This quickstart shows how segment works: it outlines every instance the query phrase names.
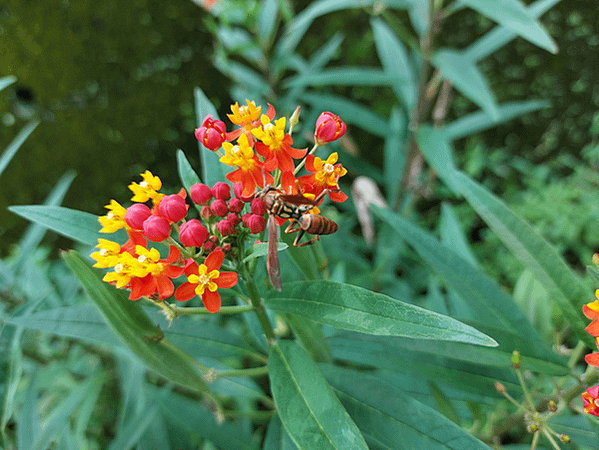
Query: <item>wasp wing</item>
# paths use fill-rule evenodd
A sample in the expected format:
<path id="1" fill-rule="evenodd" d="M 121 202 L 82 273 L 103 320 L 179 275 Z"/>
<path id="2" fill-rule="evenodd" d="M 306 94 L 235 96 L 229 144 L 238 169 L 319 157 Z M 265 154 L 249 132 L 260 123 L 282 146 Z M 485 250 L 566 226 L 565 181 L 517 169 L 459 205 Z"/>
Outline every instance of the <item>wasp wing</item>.
<path id="1" fill-rule="evenodd" d="M 269 214 L 268 223 L 268 249 L 266 265 L 269 279 L 274 289 L 281 291 L 282 287 L 281 275 L 278 256 L 277 239 L 277 234 L 278 228 L 277 223 L 273 214 Z"/>

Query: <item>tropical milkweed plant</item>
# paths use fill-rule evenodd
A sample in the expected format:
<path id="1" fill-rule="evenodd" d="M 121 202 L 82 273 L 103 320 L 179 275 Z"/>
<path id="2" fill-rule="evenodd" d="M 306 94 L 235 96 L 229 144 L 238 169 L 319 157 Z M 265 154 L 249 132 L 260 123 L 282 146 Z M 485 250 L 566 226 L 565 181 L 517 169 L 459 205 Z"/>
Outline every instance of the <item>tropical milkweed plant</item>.
<path id="1" fill-rule="evenodd" d="M 516 0 L 458 0 L 316 1 L 296 16 L 286 1 L 266 0 L 262 2 L 204 2 L 212 14 L 205 22 L 216 37 L 214 64 L 233 81 L 232 96 L 237 99 L 224 121 L 203 91 L 195 91 L 201 170 L 196 171 L 181 150 L 177 154 L 181 188 L 165 190 L 159 175 L 146 171 L 130 183 L 131 198 L 106 200 L 107 213 L 99 216 L 52 205 L 11 207 L 12 211 L 94 249 L 61 253 L 90 299 L 55 308 L 16 309 L 2 318 L 17 330 L 36 329 L 100 346 L 101 362 L 40 417 L 36 401 L 40 383 L 33 378 L 20 397 L 17 371 L 6 385 L 3 428 L 14 412 L 17 432 L 3 430 L 4 448 L 19 440 L 42 450 L 54 440 L 66 449 L 85 441 L 86 425 L 105 421 L 93 415 L 95 405 L 103 404 L 100 393 L 118 372 L 122 394 L 110 448 L 331 449 L 379 449 L 596 448 L 599 410 L 599 353 L 593 353 L 599 334 L 599 300 L 592 300 L 592 288 L 534 228 L 515 215 L 504 202 L 458 168 L 453 147 L 459 139 L 548 105 L 541 101 L 497 103 L 477 63 L 518 36 L 554 54 L 558 48 L 537 19 L 559 0 L 539 0 L 528 7 Z M 343 37 L 337 34 L 306 60 L 296 49 L 312 22 L 321 15 L 356 8 L 369 15 L 374 48 L 382 67 L 325 67 L 342 45 Z M 525 267 L 529 282 L 513 292 L 487 275 L 467 243 L 454 204 L 468 204 Z M 464 49 L 439 48 L 436 41 L 446 19 L 467 7 L 496 22 L 497 26 Z M 381 86 L 394 95 L 387 117 L 350 98 L 314 90 L 313 86 Z M 382 143 L 383 165 L 380 171 L 360 152 L 350 153 L 352 129 L 376 135 Z M 445 197 L 435 230 L 423 228 L 416 201 L 433 188 Z M 452 94 L 472 103 L 475 112 L 447 122 Z M 533 320 L 521 307 L 544 298 L 545 321 Z M 410 31 L 396 29 L 398 20 L 410 21 Z M 592 268 L 590 276 L 599 285 L 599 270 Z M 16 338 L 13 354 L 21 358 Z"/>

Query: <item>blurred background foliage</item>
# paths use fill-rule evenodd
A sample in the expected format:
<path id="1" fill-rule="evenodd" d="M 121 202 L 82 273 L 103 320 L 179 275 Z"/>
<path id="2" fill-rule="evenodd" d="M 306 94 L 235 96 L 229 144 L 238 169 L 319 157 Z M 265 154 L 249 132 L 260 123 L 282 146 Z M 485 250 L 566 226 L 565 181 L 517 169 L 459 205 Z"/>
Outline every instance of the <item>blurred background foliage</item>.
<path id="1" fill-rule="evenodd" d="M 26 221 L 6 211 L 7 205 L 40 203 L 65 170 L 74 169 L 78 174 L 63 205 L 97 214 L 101 214 L 107 198 L 125 198 L 129 181 L 147 168 L 169 183 L 176 181 L 175 150 L 181 147 L 193 164 L 198 163 L 194 130 L 193 88 L 200 85 L 223 116 L 228 110 L 230 81 L 219 73 L 211 59 L 216 51 L 208 31 L 213 24 L 210 14 L 192 2 L 163 2 L 147 0 L 101 4 L 83 0 L 77 3 L 7 0 L 0 5 L 1 47 L 0 74 L 17 76 L 18 82 L 0 94 L 0 148 L 4 148 L 28 119 L 36 117 L 43 121 L 8 167 L 0 196 L 0 255 L 7 255 Z M 581 269 L 599 243 L 586 213 L 596 209 L 591 193 L 597 182 L 594 170 L 599 162 L 599 88 L 593 82 L 599 56 L 598 6 L 591 0 L 561 1 L 543 16 L 543 22 L 561 50 L 555 56 L 521 39 L 493 53 L 479 64 L 499 102 L 546 98 L 552 106 L 455 143 L 460 166 L 496 192 L 557 245 L 569 262 Z M 373 39 L 367 16 L 358 9 L 325 16 L 313 24 L 297 50 L 305 56 L 312 54 L 338 31 L 346 38 L 335 59 L 347 65 L 378 66 L 377 56 L 372 51 Z M 460 214 L 471 214 L 470 239 L 491 275 L 512 283 L 521 269 L 497 243 L 476 215 L 465 208 Z M 493 27 L 493 22 L 467 8 L 446 19 L 442 26 L 460 31 L 439 34 L 442 44 L 460 49 Z M 372 95 L 377 86 L 336 87 L 330 90 L 358 101 L 369 101 L 369 107 L 387 117 L 394 99 L 390 87 L 387 95 Z M 363 131 L 349 128 L 358 150 L 376 167 L 382 166 L 382 141 Z M 454 92 L 447 121 L 473 110 L 471 103 Z M 421 200 L 418 207 L 431 224 L 439 218 L 439 203 L 435 197 Z M 69 246 L 64 239 L 50 233 L 45 239 L 55 247 Z M 292 4 L 297 12 L 311 2 L 301 1 Z M 411 32 L 408 15 L 399 25 Z"/>

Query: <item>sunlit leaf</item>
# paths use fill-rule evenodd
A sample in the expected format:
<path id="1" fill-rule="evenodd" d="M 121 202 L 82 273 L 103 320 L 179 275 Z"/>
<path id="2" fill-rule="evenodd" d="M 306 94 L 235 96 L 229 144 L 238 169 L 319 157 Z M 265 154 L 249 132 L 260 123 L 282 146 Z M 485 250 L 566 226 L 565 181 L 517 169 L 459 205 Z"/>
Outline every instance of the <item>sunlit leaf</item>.
<path id="1" fill-rule="evenodd" d="M 1 155 L 0 159 L 0 175 L 2 174 L 18 150 L 24 142 L 29 136 L 33 132 L 40 122 L 36 120 L 29 122 L 26 126 L 22 128 L 18 134 L 11 142 Z"/>
<path id="2" fill-rule="evenodd" d="M 495 345 L 495 341 L 474 329 L 453 319 L 357 286 L 320 280 L 322 281 L 297 282 L 284 284 L 282 292 L 274 292 L 265 300 L 268 307 L 276 310 L 300 315 L 316 321 L 343 329 L 378 335 L 401 336 L 425 339 L 452 340 L 483 345 Z"/>
<path id="3" fill-rule="evenodd" d="M 278 413 L 285 428 L 299 449 L 368 449 L 358 429 L 334 394 L 315 364 L 304 350 L 293 341 L 279 341 L 271 348 L 268 364 L 271 388 Z"/>

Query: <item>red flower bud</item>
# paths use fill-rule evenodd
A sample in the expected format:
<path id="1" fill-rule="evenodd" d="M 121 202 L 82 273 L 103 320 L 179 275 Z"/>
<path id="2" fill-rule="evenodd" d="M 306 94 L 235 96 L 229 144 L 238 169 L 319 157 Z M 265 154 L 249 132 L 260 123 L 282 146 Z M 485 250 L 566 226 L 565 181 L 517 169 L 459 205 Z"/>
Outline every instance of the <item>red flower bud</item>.
<path id="1" fill-rule="evenodd" d="M 187 214 L 187 210 L 188 208 L 185 201 L 181 196 L 175 194 L 173 195 L 168 195 L 162 198 L 160 202 L 158 210 L 160 214 L 167 219 L 172 222 L 178 222 L 184 218 Z"/>
<path id="2" fill-rule="evenodd" d="M 265 203 L 259 198 L 256 198 L 251 201 L 251 212 L 254 214 L 262 216 L 267 212 L 267 208 Z"/>
<path id="3" fill-rule="evenodd" d="M 252 214 L 251 214 L 247 221 L 247 225 L 249 228 L 252 234 L 260 233 L 260 232 L 264 231 L 266 223 L 266 221 L 264 217 L 260 215 Z"/>
<path id="4" fill-rule="evenodd" d="M 195 130 L 195 136 L 204 146 L 210 150 L 214 151 L 218 150 L 226 139 L 226 127 L 225 123 L 219 120 L 213 120 L 211 115 L 207 115 L 201 127 Z"/>
<path id="5" fill-rule="evenodd" d="M 248 221 L 249 219 L 252 215 L 252 213 L 246 213 L 241 217 L 242 219 L 243 226 L 249 228 Z"/>
<path id="6" fill-rule="evenodd" d="M 136 203 L 127 208 L 125 215 L 125 221 L 129 226 L 135 230 L 143 230 L 143 223 L 151 214 L 150 208 L 146 205 L 142 203 Z"/>
<path id="7" fill-rule="evenodd" d="M 230 252 L 232 247 L 230 243 L 226 243 L 222 245 L 222 250 L 226 253 Z"/>
<path id="8" fill-rule="evenodd" d="M 207 205 L 212 198 L 212 192 L 209 186 L 201 183 L 197 183 L 192 185 L 190 189 L 190 195 L 193 202 L 198 205 Z"/>
<path id="9" fill-rule="evenodd" d="M 225 217 L 228 213 L 229 211 L 227 205 L 225 201 L 220 199 L 215 199 L 212 203 L 210 207 L 211 212 L 215 215 L 219 217 Z"/>
<path id="10" fill-rule="evenodd" d="M 216 244 L 210 240 L 208 240 L 203 244 L 204 250 L 205 252 L 209 252 L 213 251 L 216 246 Z"/>
<path id="11" fill-rule="evenodd" d="M 337 116 L 329 112 L 323 112 L 318 118 L 316 122 L 315 139 L 318 144 L 321 145 L 337 140 L 345 133 L 347 128 L 344 122 Z"/>
<path id="12" fill-rule="evenodd" d="M 211 191 L 214 198 L 223 200 L 228 201 L 231 197 L 230 190 L 230 186 L 226 183 L 222 182 L 216 182 Z"/>
<path id="13" fill-rule="evenodd" d="M 185 246 L 190 246 L 197 247 L 202 246 L 208 237 L 208 232 L 205 226 L 200 223 L 197 219 L 192 219 L 180 225 L 179 241 Z"/>
<path id="14" fill-rule="evenodd" d="M 163 217 L 156 215 L 150 215 L 143 223 L 144 236 L 148 239 L 153 242 L 160 242 L 164 240 L 169 237 L 171 230 L 168 220 Z"/>
<path id="15" fill-rule="evenodd" d="M 234 197 L 229 200 L 228 205 L 230 212 L 235 213 L 239 213 L 243 210 L 244 204 L 242 201 L 235 197 Z"/>
<path id="16" fill-rule="evenodd" d="M 201 218 L 207 221 L 211 220 L 214 216 L 209 206 L 203 206 L 201 209 L 200 214 Z"/>
<path id="17" fill-rule="evenodd" d="M 209 240 L 215 244 L 219 243 L 219 239 L 220 240 L 217 235 L 211 235 L 209 239 Z"/>
<path id="18" fill-rule="evenodd" d="M 233 226 L 234 227 L 238 225 L 242 220 L 237 214 L 233 213 L 229 213 L 227 216 L 226 220 L 230 222 Z"/>
<path id="19" fill-rule="evenodd" d="M 232 223 L 227 220 L 222 220 L 217 223 L 217 229 L 223 237 L 227 236 L 233 233 L 234 227 Z"/>

